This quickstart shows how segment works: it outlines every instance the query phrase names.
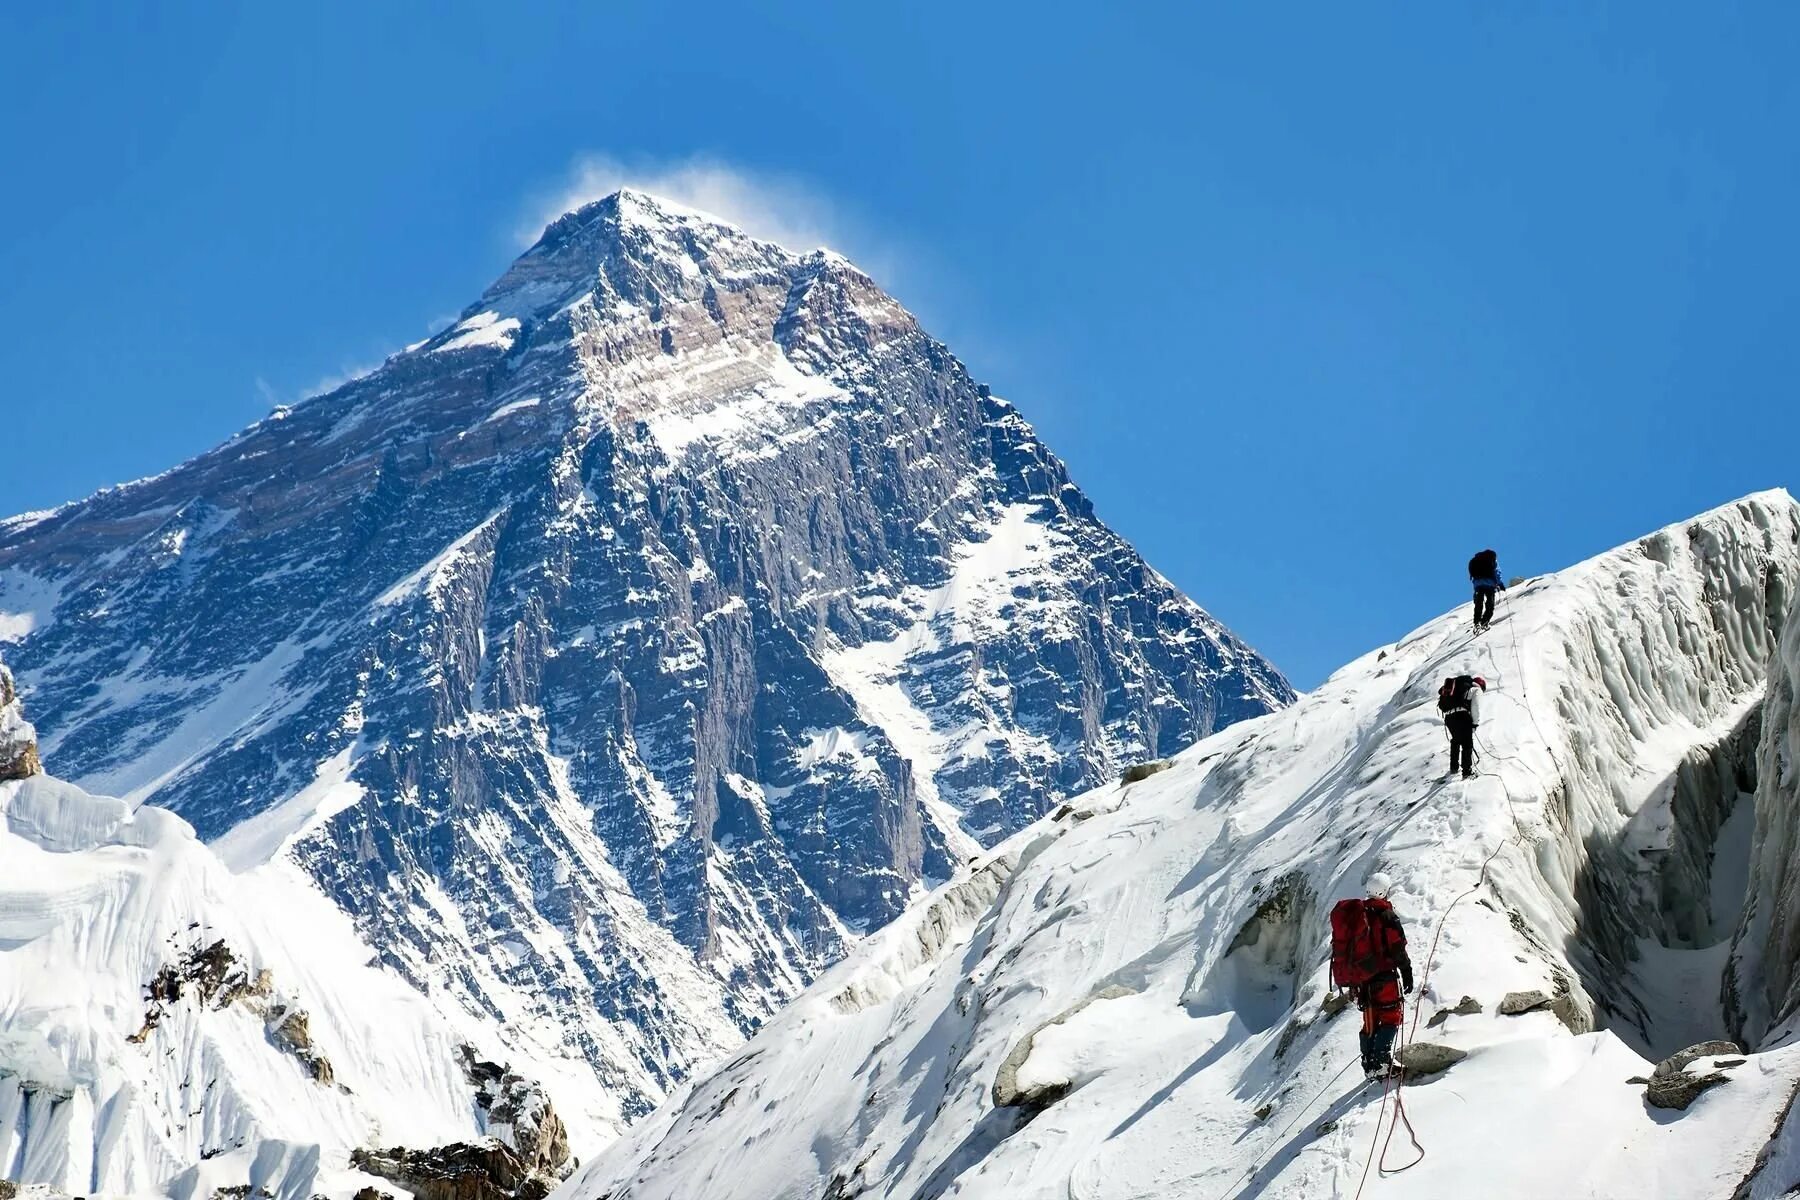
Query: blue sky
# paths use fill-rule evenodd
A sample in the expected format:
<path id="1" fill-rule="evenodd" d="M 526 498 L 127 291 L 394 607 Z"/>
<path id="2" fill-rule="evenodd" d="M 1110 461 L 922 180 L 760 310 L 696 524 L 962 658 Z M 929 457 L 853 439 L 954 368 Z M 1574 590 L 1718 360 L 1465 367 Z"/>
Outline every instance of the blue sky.
<path id="1" fill-rule="evenodd" d="M 42 507 L 175 464 L 268 412 L 419 337 L 474 298 L 521 247 L 520 232 L 562 198 L 621 175 L 703 193 L 754 227 L 829 240 L 875 272 L 1063 454 L 1107 521 L 1304 685 L 1462 599 L 1466 555 L 1493 544 L 1511 574 L 1554 568 L 1753 489 L 1795 485 L 1800 456 L 1800 9 L 1789 5 L 980 5 L 637 4 L 400 6 L 9 6 L 0 11 L 0 416 L 8 432 L 0 512 Z"/>

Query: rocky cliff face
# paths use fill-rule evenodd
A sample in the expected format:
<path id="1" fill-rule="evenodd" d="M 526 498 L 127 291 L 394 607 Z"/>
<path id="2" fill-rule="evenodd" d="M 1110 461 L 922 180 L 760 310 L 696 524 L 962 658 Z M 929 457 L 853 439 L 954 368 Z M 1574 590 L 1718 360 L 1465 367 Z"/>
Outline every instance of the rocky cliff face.
<path id="1" fill-rule="evenodd" d="M 973 850 L 1029 823 L 1059 798 L 1292 697 L 1280 675 L 1152 570 L 1104 524 L 1016 409 L 992 395 L 867 276 L 829 252 L 798 255 L 638 194 L 622 193 L 559 220 L 455 325 L 347 386 L 264 420 L 201 459 L 54 512 L 0 523 L 0 615 L 59 771 L 94 789 L 173 807 L 238 868 L 289 857 L 318 880 L 389 963 L 442 1003 L 497 1022 L 526 1061 L 592 1065 L 604 1082 L 585 1115 L 609 1123 L 646 1111 L 691 1064 L 720 1053 L 837 955 Z"/>

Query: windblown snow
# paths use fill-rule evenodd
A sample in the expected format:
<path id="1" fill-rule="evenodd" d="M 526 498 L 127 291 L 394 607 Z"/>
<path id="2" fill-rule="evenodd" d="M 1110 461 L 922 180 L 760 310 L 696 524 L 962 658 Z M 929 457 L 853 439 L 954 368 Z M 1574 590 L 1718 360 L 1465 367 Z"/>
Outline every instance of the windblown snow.
<path id="1" fill-rule="evenodd" d="M 1771 655 L 1800 572 L 1800 508 L 1784 493 L 1763 493 L 1508 592 L 1491 632 L 1476 638 L 1459 610 L 1353 662 L 1291 708 L 1212 735 L 1142 782 L 1090 792 L 1006 841 L 819 980 L 722 1068 L 644 1122 L 566 1185 L 568 1200 L 771 1200 L 866 1197 L 1121 1200 L 1130 1197 L 1687 1197 L 1779 1194 L 1778 1153 L 1758 1164 L 1800 1079 L 1800 1050 L 1773 1036 L 1743 1055 L 1715 1054 L 1676 1074 L 1721 1076 L 1683 1111 L 1650 1106 L 1642 1078 L 1692 1040 L 1735 1036 L 1722 1005 L 1723 966 L 1744 881 L 1758 716 Z M 1421 985 L 1408 1010 L 1408 1038 L 1451 1046 L 1468 1057 L 1397 1092 L 1424 1154 L 1391 1128 L 1396 1100 L 1358 1077 L 1355 1011 L 1326 1015 L 1326 909 L 1377 869 L 1392 875 Z M 1446 675 L 1479 673 L 1489 685 L 1477 778 L 1452 780 L 1434 691 Z"/>

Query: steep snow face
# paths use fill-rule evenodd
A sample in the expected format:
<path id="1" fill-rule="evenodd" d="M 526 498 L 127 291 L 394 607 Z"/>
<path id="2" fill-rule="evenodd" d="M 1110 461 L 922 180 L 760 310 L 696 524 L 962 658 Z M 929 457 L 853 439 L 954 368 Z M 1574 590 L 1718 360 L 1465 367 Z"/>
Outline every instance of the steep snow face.
<path id="1" fill-rule="evenodd" d="M 604 1091 L 569 1116 L 579 1129 L 601 1131 L 647 1111 L 687 1070 L 726 1051 L 865 931 L 879 927 L 972 850 L 1031 823 L 1057 800 L 1292 697 L 1277 672 L 1151 570 L 1107 527 L 1015 409 L 990 395 L 894 301 L 841 257 L 796 254 L 632 192 L 565 216 L 452 326 L 339 390 L 275 414 L 193 463 L 52 512 L 0 524 L 0 640 L 21 672 L 52 768 L 88 788 L 178 811 L 239 870 L 292 861 L 325 889 L 388 963 L 448 1011 L 499 1022 L 514 1056 L 551 1078 L 600 1074 Z"/>
<path id="2" fill-rule="evenodd" d="M 74 1193 L 183 1193 L 183 1176 L 199 1169 L 227 1185 L 251 1179 L 280 1197 L 348 1193 L 362 1181 L 346 1168 L 349 1150 L 372 1141 L 427 1146 L 482 1137 L 472 1086 L 457 1063 L 459 1041 L 424 1000 L 391 974 L 372 968 L 347 919 L 304 879 L 234 879 L 174 814 L 94 796 L 40 774 L 0 785 L 0 1156 L 0 1177 Z"/>
<path id="3" fill-rule="evenodd" d="M 1698 1034 L 1725 1035 L 1718 993 L 1732 920 L 1708 908 L 1743 882 L 1737 765 L 1800 566 L 1800 507 L 1782 492 L 1751 497 L 1507 594 L 1491 632 L 1474 638 L 1458 611 L 1356 661 L 1289 709 L 1212 736 L 1140 783 L 1089 792 L 1007 841 L 932 899 L 870 940 L 759 1032 L 737 1058 L 634 1130 L 567 1185 L 569 1200 L 708 1196 L 712 1200 L 836 1197 L 1346 1197 L 1362 1193 L 1389 1197 L 1722 1196 L 1751 1172 L 1800 1075 L 1800 1049 L 1757 1052 L 1680 1115 L 1652 1107 L 1629 1079 Z M 1392 1102 L 1357 1078 L 1356 1013 L 1326 1014 L 1327 909 L 1377 870 L 1390 874 L 1421 986 L 1407 1013 L 1412 1033 L 1469 1057 L 1400 1093 L 1427 1157 L 1405 1173 L 1377 1174 L 1414 1159 L 1404 1128 L 1383 1151 Z M 1488 681 L 1478 777 L 1452 781 L 1434 692 L 1443 677 L 1468 672 Z"/>

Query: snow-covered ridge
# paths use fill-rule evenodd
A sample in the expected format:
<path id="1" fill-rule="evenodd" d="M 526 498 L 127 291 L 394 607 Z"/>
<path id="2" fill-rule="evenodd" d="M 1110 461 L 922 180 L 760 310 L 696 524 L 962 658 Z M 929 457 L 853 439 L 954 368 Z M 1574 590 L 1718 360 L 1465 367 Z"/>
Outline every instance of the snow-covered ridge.
<path id="1" fill-rule="evenodd" d="M 1352 663 L 1291 708 L 1217 734 L 1178 757 L 1172 770 L 1085 797 L 1007 843 L 1024 853 L 988 908 L 926 957 L 904 919 L 768 1024 L 737 1059 L 654 1116 L 570 1182 L 568 1198 L 771 1200 L 806 1197 L 1315 1197 L 1355 1195 L 1384 1105 L 1380 1090 L 1355 1092 L 1355 1016 L 1325 1015 L 1325 910 L 1377 868 L 1392 875 L 1424 988 L 1417 1031 L 1470 1057 L 1404 1093 L 1427 1158 L 1405 1174 L 1371 1175 L 1364 1195 L 1400 1197 L 1722 1196 L 1753 1171 L 1800 1075 L 1800 1049 L 1762 1047 L 1676 1118 L 1625 1081 L 1683 1044 L 1728 1034 L 1720 987 L 1742 886 L 1743 749 L 1800 569 L 1800 508 L 1784 493 L 1763 493 L 1509 592 L 1492 632 L 1474 639 L 1460 609 Z M 1466 671 L 1489 680 L 1480 778 L 1451 781 L 1434 695 L 1441 678 Z"/>

